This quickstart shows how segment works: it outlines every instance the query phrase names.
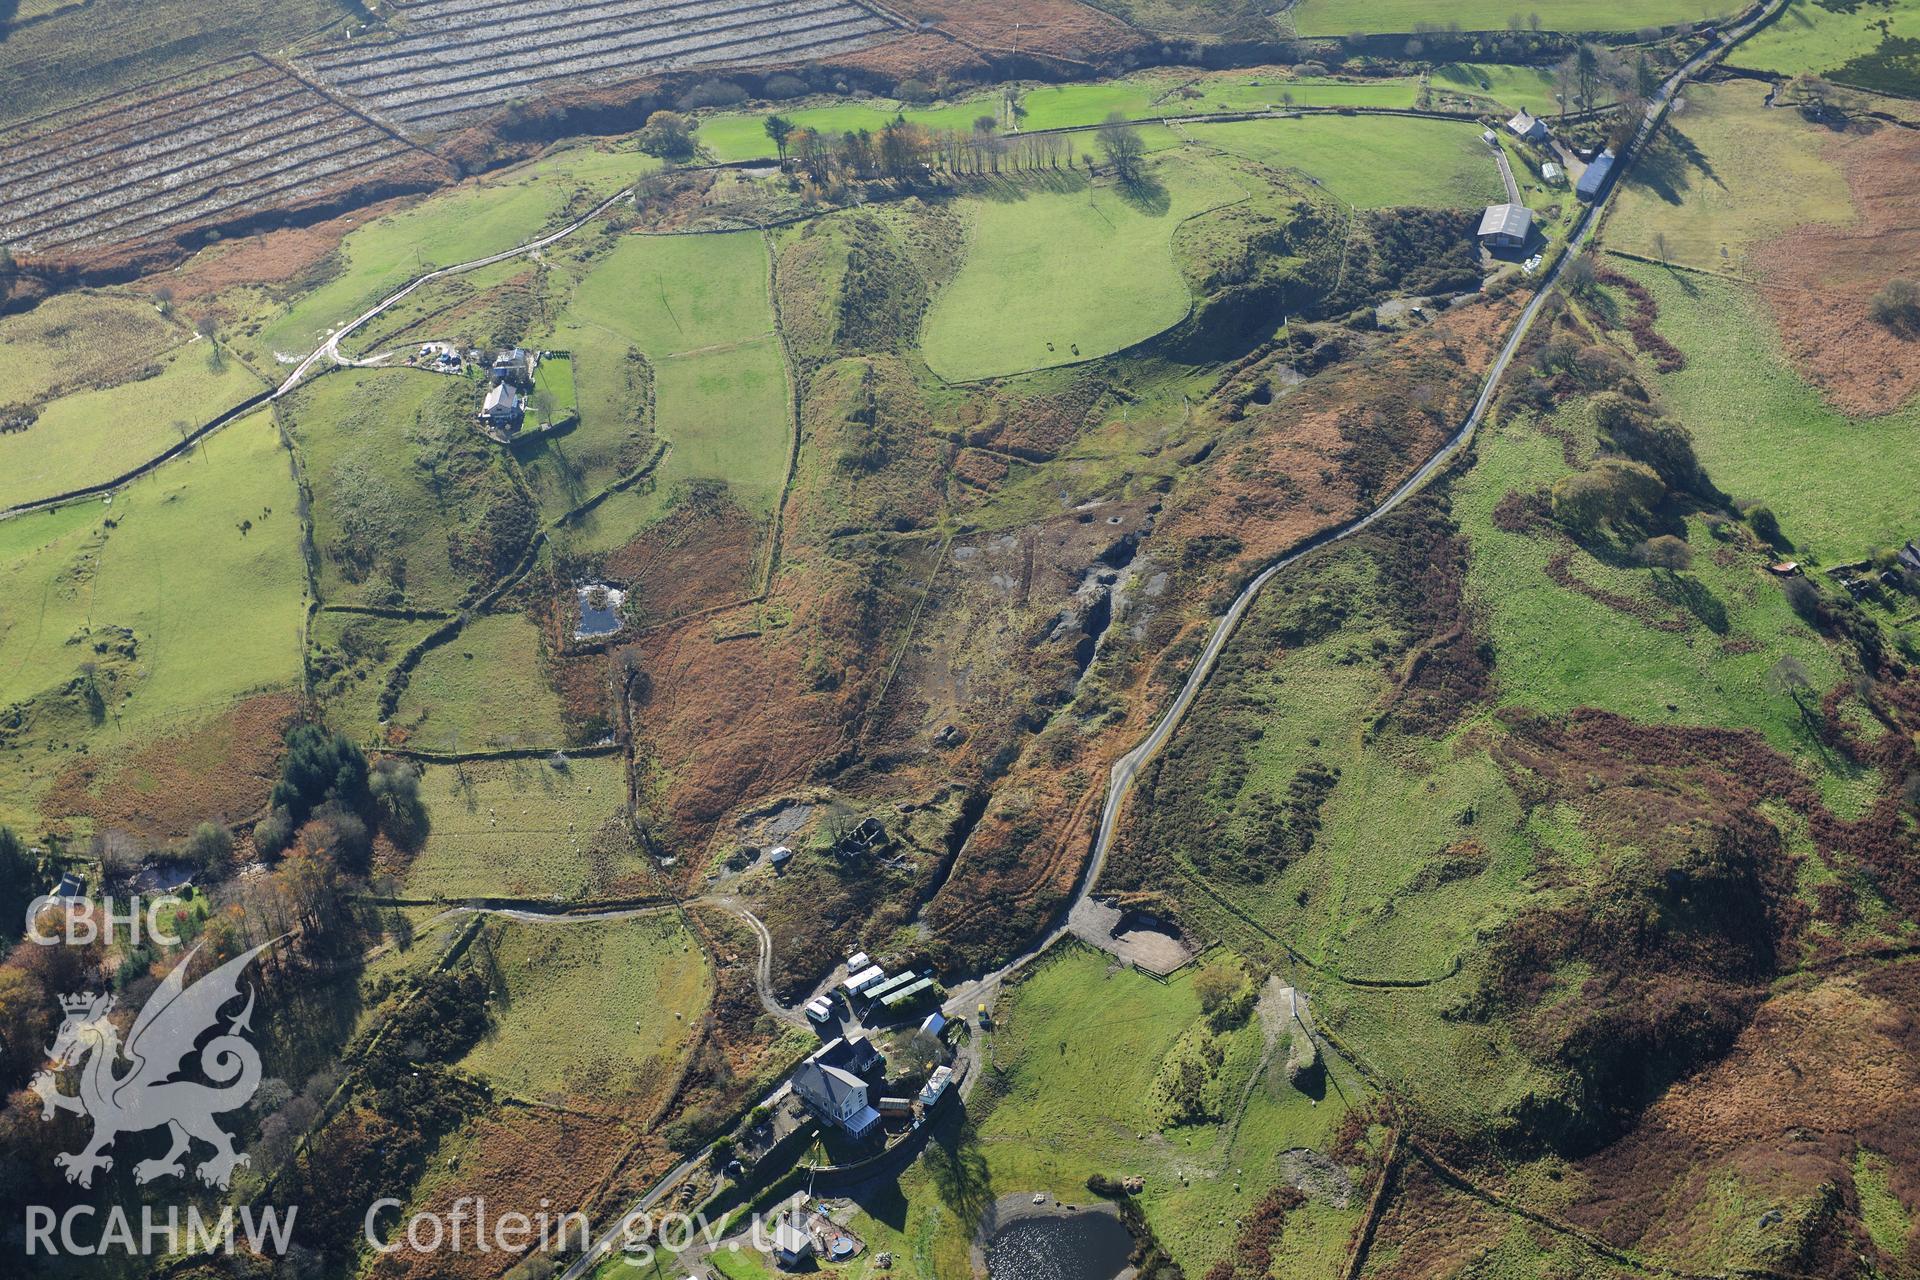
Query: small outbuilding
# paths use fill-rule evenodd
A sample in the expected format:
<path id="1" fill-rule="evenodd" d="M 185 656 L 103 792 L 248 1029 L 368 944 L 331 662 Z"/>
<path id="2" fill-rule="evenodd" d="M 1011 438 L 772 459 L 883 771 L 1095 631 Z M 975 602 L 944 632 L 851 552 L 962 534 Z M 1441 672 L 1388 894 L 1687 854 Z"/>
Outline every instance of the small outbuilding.
<path id="1" fill-rule="evenodd" d="M 1564 171 L 1559 164 L 1550 161 L 1542 164 L 1540 172 L 1543 181 L 1550 185 L 1560 185 L 1564 180 Z"/>
<path id="2" fill-rule="evenodd" d="M 777 869 L 784 867 L 793 857 L 793 850 L 786 846 L 775 846 L 769 851 L 768 860 L 771 866 Z"/>
<path id="3" fill-rule="evenodd" d="M 950 1084 L 953 1076 L 952 1068 L 948 1066 L 940 1066 L 934 1070 L 919 1094 L 919 1100 L 924 1107 L 930 1108 L 938 1103 Z"/>
<path id="4" fill-rule="evenodd" d="M 1916 545 L 1915 541 L 1909 540 L 1897 554 L 1898 562 L 1905 568 L 1911 571 L 1920 572 L 1920 545 Z"/>
<path id="5" fill-rule="evenodd" d="M 1479 240 L 1495 247 L 1516 249 L 1524 247 L 1531 233 L 1532 225 L 1532 212 L 1523 205 L 1509 203 L 1489 206 L 1485 211 L 1477 233 Z"/>

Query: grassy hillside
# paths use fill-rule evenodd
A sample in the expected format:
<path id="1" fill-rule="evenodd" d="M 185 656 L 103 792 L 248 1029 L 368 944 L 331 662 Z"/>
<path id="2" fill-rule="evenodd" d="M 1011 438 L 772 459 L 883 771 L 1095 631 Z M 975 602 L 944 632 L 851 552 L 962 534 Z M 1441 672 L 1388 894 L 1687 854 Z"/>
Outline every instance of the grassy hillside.
<path id="1" fill-rule="evenodd" d="M 1853 420 L 1831 408 L 1817 390 L 1800 378 L 1781 354 L 1772 317 L 1751 286 L 1625 263 L 1626 272 L 1652 291 L 1662 311 L 1661 327 L 1689 354 L 1687 369 L 1661 377 L 1661 389 L 1693 429 L 1702 460 L 1725 489 L 1743 499 L 1770 503 L 1791 540 L 1832 564 L 1856 559 L 1872 545 L 1896 545 L 1913 535 L 1914 507 L 1901 486 L 1864 482 L 1887 459 L 1920 447 L 1920 405 L 1912 404 L 1882 418 Z"/>
<path id="2" fill-rule="evenodd" d="M 480 896 L 577 898 L 605 892 L 639 870 L 638 860 L 622 848 L 611 848 L 601 839 L 603 827 L 617 817 L 625 803 L 624 766 L 617 757 L 587 757 L 571 760 L 563 771 L 548 761 L 473 762 L 459 766 L 429 766 L 420 787 L 432 821 L 432 833 L 406 871 L 407 895 L 454 900 Z"/>
<path id="3" fill-rule="evenodd" d="M 598 418 L 631 421 L 638 398 L 634 379 L 649 380 L 652 429 L 670 448 L 653 486 L 613 497 L 579 527 L 576 544 L 608 550 L 623 543 L 659 516 L 676 486 L 686 481 L 722 481 L 749 512 L 768 514 L 784 480 L 792 431 L 784 357 L 774 332 L 765 242 L 757 231 L 719 235 L 622 237 L 611 252 L 587 265 L 559 312 L 553 341 L 579 355 L 576 375 L 585 429 L 596 432 Z"/>
<path id="4" fill-rule="evenodd" d="M 116 495 L 110 504 L 88 503 L 0 524 L 0 705 L 19 708 L 0 752 L 9 783 L 5 808 L 18 818 L 72 753 L 114 754 L 222 711 L 247 692 L 293 687 L 299 681 L 305 590 L 299 547 L 298 499 L 286 455 L 268 417 L 261 413 L 216 434 L 198 449 Z"/>
<path id="5" fill-rule="evenodd" d="M 505 980 L 492 1031 L 460 1063 L 506 1094 L 530 1101 L 559 1100 L 590 1110 L 608 1110 L 631 1104 L 635 1095 L 661 1101 L 671 1087 L 713 990 L 710 970 L 690 932 L 673 917 L 578 923 L 508 922 L 491 926 L 477 961 Z"/>
<path id="6" fill-rule="evenodd" d="M 28 430 L 0 434 L 0 509 L 111 480 L 178 444 L 184 435 L 267 387 L 263 380 L 228 353 L 203 340 L 193 340 L 159 353 L 131 373 L 148 375 L 99 389 L 77 390 L 37 405 L 38 416 Z M 56 354 L 25 349 L 18 352 L 23 360 L 60 359 Z"/>
<path id="7" fill-rule="evenodd" d="M 1667 260 L 1711 270 L 1742 269 L 1748 248 L 1807 222 L 1849 223 L 1855 214 L 1839 168 L 1823 154 L 1824 130 L 1809 126 L 1796 112 L 1769 110 L 1762 105 L 1768 87 L 1757 82 L 1737 81 L 1721 85 L 1689 87 L 1686 110 L 1674 116 L 1669 131 L 1624 178 L 1604 234 L 1608 245 L 1659 259 L 1663 236 Z"/>
<path id="8" fill-rule="evenodd" d="M 539 630 L 523 613 L 488 613 L 475 616 L 455 639 L 429 650 L 414 670 L 390 720 L 415 748 L 444 751 L 470 751 L 509 746 L 558 748 L 567 742 L 558 697 L 544 680 Z"/>

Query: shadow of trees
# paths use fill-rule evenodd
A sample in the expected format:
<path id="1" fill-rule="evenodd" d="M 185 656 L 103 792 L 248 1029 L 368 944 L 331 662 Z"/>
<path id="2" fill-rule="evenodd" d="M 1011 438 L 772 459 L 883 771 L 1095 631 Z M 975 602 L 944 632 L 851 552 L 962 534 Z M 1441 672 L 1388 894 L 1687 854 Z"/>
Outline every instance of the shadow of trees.
<path id="1" fill-rule="evenodd" d="M 963 1117 L 960 1124 L 946 1127 L 928 1143 L 922 1159 L 942 1202 L 971 1227 L 979 1221 L 996 1199 L 989 1170 L 971 1117 Z"/>
<path id="2" fill-rule="evenodd" d="M 1171 196 L 1166 188 L 1154 175 L 1143 171 L 1131 178 L 1119 181 L 1116 188 L 1122 199 L 1130 206 L 1145 216 L 1162 217 L 1169 213 L 1171 206 Z"/>
<path id="3" fill-rule="evenodd" d="M 1631 179 L 1635 184 L 1651 191 L 1668 204 L 1680 205 L 1697 180 L 1709 182 L 1724 189 L 1725 185 L 1702 150 L 1680 130 L 1669 126 L 1643 154 L 1633 170 Z"/>

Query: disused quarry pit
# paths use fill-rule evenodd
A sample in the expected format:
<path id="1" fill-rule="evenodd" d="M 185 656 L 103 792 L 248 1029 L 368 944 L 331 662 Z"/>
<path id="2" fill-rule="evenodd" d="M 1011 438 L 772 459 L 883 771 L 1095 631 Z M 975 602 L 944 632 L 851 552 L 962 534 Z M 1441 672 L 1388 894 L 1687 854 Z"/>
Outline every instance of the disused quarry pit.
<path id="1" fill-rule="evenodd" d="M 1150 513 L 1136 530 L 1124 532 L 1097 555 L 1073 593 L 1071 606 L 1058 614 L 1044 637 L 1047 642 L 1062 640 L 1077 627 L 1079 634 L 1073 650 L 1077 678 L 1084 675 L 1097 655 L 1101 643 L 1115 619 L 1116 607 L 1125 610 L 1123 587 L 1132 577 L 1142 538 L 1151 532 L 1152 518 Z M 1116 515 L 1106 519 L 1118 524 L 1123 518 Z"/>
<path id="2" fill-rule="evenodd" d="M 1138 624 L 1154 591 L 1151 580 L 1138 592 L 1129 586 L 1161 508 L 1160 496 L 1149 493 L 1138 497 L 1086 503 L 1020 527 L 967 535 L 955 541 L 936 579 L 883 712 L 886 734 L 900 747 L 914 752 L 952 750 L 968 742 L 989 741 L 1002 753 L 1013 749 L 1007 728 L 1040 729 L 1047 718 L 1035 695 L 1047 706 L 1055 706 L 1098 658 L 1108 632 L 1116 625 Z"/>

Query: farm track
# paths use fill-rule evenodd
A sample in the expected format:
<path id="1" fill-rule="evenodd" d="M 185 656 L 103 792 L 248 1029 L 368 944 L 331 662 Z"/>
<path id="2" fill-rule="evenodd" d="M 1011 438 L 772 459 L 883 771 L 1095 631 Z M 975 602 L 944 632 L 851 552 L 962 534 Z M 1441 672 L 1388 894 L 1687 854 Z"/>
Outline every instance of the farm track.
<path id="1" fill-rule="evenodd" d="M 410 127 L 437 130 L 558 81 L 601 85 L 652 73 L 732 62 L 775 62 L 814 58 L 861 47 L 896 29 L 894 21 L 854 0 L 596 0 L 571 7 L 558 0 L 507 3 L 502 0 L 427 0 L 403 10 L 416 30 L 388 41 L 340 46 L 310 54 L 302 64 L 338 91 L 363 100 Z M 504 42 L 511 42 L 516 60 L 503 64 L 497 54 Z"/>

